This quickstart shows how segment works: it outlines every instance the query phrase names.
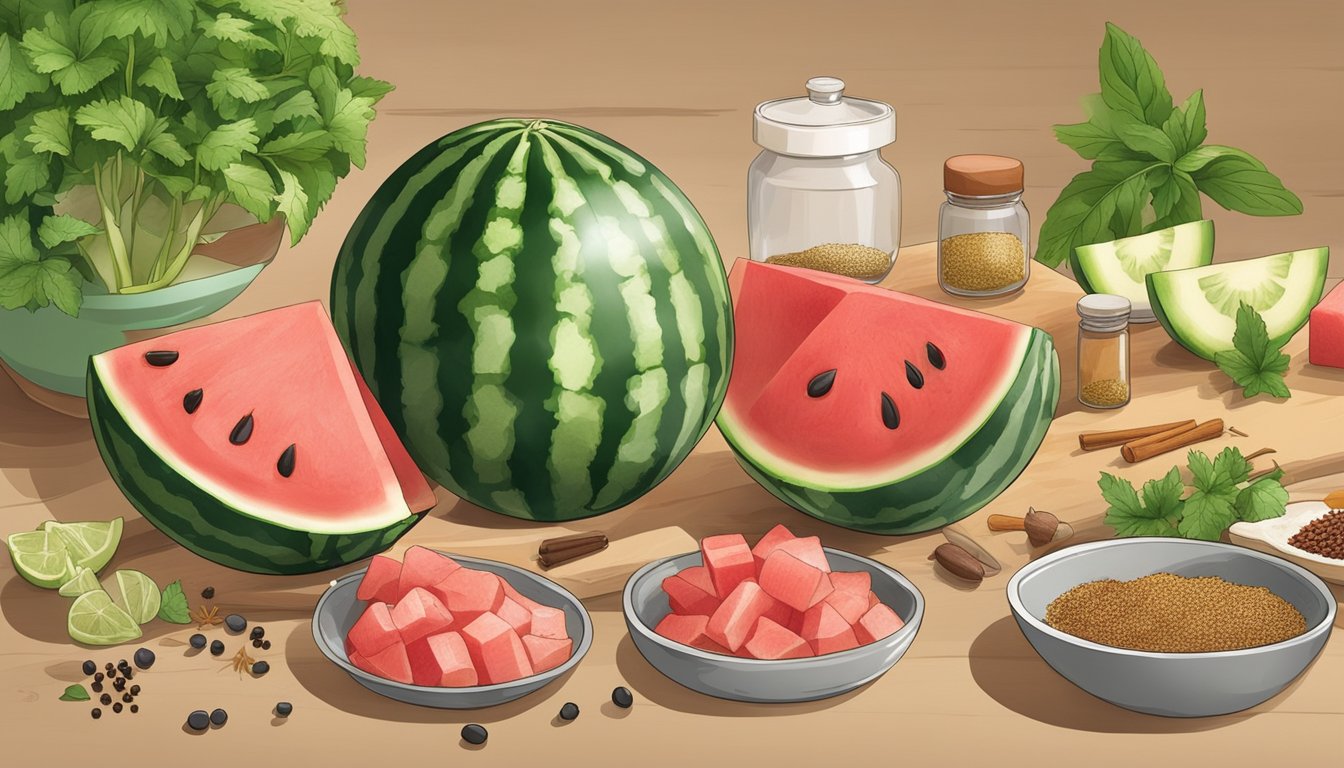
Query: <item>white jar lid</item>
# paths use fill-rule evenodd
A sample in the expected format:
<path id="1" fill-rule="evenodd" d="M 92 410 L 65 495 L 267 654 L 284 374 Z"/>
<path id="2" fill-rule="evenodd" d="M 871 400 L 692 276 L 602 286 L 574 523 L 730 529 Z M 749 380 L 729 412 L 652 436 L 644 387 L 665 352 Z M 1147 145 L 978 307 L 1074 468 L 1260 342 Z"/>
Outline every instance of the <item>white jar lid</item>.
<path id="1" fill-rule="evenodd" d="M 785 155 L 820 157 L 834 157 L 874 151 L 895 141 L 895 113 L 891 106 L 882 102 L 843 96 L 844 81 L 833 77 L 813 77 L 806 82 L 808 97 L 796 97 L 763 102 L 755 108 L 753 132 L 756 143 L 766 149 Z"/>
<path id="2" fill-rule="evenodd" d="M 1118 330 L 1128 324 L 1131 312 L 1131 302 L 1126 297 L 1108 294 L 1089 294 L 1078 300 L 1076 309 L 1084 325 L 1093 330 L 1101 331 Z"/>

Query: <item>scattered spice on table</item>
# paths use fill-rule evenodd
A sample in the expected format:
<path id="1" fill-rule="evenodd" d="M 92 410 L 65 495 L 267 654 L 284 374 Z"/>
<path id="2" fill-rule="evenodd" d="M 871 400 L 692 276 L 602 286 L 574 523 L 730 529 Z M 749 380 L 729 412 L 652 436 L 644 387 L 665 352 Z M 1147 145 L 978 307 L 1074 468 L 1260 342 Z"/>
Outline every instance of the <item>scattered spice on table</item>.
<path id="1" fill-rule="evenodd" d="M 956 289 L 975 292 L 999 290 L 1023 281 L 1025 273 L 1025 257 L 1023 244 L 1016 235 L 1004 232 L 978 232 L 950 236 L 940 241 L 940 261 L 943 283 Z"/>
<path id="2" fill-rule="evenodd" d="M 194 731 L 203 731 L 207 729 L 209 725 L 209 713 L 203 710 L 195 710 L 188 715 L 187 722 L 187 726 Z"/>
<path id="3" fill-rule="evenodd" d="M 136 666 L 142 670 L 147 670 L 154 664 L 156 657 L 153 651 L 147 648 L 140 648 L 135 651 L 133 658 Z"/>
<path id="4" fill-rule="evenodd" d="M 204 648 L 207 644 L 207 638 L 202 633 L 195 633 L 189 637 L 189 643 L 191 647 L 198 650 Z"/>
<path id="5" fill-rule="evenodd" d="M 891 254 L 875 247 L 854 243 L 826 243 L 797 252 L 779 254 L 767 258 L 765 262 L 783 266 L 798 267 L 828 272 L 858 279 L 876 279 L 886 274 L 891 266 Z"/>
<path id="6" fill-rule="evenodd" d="M 216 625 L 223 623 L 224 619 L 218 616 L 218 608 L 213 606 L 208 607 L 204 606 L 198 606 L 191 614 L 192 620 L 196 622 L 198 629 Z"/>
<path id="7" fill-rule="evenodd" d="M 618 686 L 613 690 L 611 699 L 614 704 L 620 708 L 627 709 L 631 707 L 633 703 L 633 696 L 630 690 L 623 686 Z"/>
<path id="8" fill-rule="evenodd" d="M 1336 509 L 1308 523 L 1289 538 L 1289 544 L 1301 550 L 1333 559 L 1344 559 L 1344 510 Z"/>
<path id="9" fill-rule="evenodd" d="M 1129 387 L 1123 380 L 1110 378 L 1094 380 L 1084 384 L 1080 390 L 1081 398 L 1086 404 L 1105 407 L 1121 405 L 1129 401 Z"/>
<path id="10" fill-rule="evenodd" d="M 207 586 L 202 590 L 201 595 L 202 598 L 208 600 L 213 599 L 215 595 L 215 588 L 212 586 Z"/>
<path id="11" fill-rule="evenodd" d="M 1305 619 L 1295 607 L 1265 587 L 1235 584 L 1216 577 L 1185 577 L 1169 573 L 1158 573 L 1128 581 L 1101 580 L 1084 583 L 1059 596 L 1047 606 L 1046 623 L 1053 628 L 1099 644 L 1135 650 L 1168 653 L 1191 653 L 1237 650 L 1281 642 L 1306 632 Z"/>
<path id="12" fill-rule="evenodd" d="M 241 673 L 250 669 L 253 667 L 255 660 L 248 655 L 245 648 L 240 648 L 236 654 L 232 658 L 230 663 L 234 671 Z"/>
<path id="13" fill-rule="evenodd" d="M 247 622 L 246 618 L 239 614 L 234 613 L 225 617 L 224 622 L 227 630 L 232 633 L 240 633 L 247 628 Z"/>
<path id="14" fill-rule="evenodd" d="M 562 707 L 559 712 L 560 719 L 567 722 L 575 720 L 579 716 L 580 712 L 578 705 L 572 702 L 567 702 Z"/>
<path id="15" fill-rule="evenodd" d="M 285 718 L 289 717 L 293 710 L 293 705 L 289 702 L 282 701 L 276 704 L 274 710 L 276 715 L 281 718 Z"/>
<path id="16" fill-rule="evenodd" d="M 215 656 L 223 655 L 225 647 L 223 642 L 219 640 L 213 640 L 210 645 L 210 653 Z"/>
<path id="17" fill-rule="evenodd" d="M 474 745 L 480 745 L 485 743 L 488 738 L 488 732 L 485 727 L 478 724 L 468 724 L 462 728 L 461 734 L 461 738 L 468 743 Z"/>
<path id="18" fill-rule="evenodd" d="M 210 714 L 209 718 L 211 723 L 217 726 L 222 726 L 228 721 L 228 714 L 223 708 L 215 708 Z"/>

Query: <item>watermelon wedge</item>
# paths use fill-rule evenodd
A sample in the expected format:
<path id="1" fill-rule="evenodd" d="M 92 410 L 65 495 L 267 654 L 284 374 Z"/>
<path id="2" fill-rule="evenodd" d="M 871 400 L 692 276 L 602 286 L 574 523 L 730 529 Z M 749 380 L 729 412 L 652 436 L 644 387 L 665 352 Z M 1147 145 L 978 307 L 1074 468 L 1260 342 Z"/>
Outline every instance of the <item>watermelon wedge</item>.
<path id="1" fill-rule="evenodd" d="M 830 275 L 740 260 L 731 273 L 737 345 L 728 394 L 717 423 L 749 475 L 786 503 L 828 522 L 873 533 L 906 534 L 940 527 L 971 514 L 1002 492 L 1023 470 L 1044 438 L 1059 399 L 1059 369 L 1051 337 L 1038 329 Z"/>
<path id="2" fill-rule="evenodd" d="M 420 519 L 419 513 L 434 505 L 434 495 L 349 361 L 320 302 L 310 302 L 129 344 L 91 358 L 88 371 L 88 403 L 96 441 L 111 475 L 134 506 L 158 528 L 191 551 L 218 563 L 245 571 L 283 574 L 311 572 L 339 566 L 383 551 Z"/>

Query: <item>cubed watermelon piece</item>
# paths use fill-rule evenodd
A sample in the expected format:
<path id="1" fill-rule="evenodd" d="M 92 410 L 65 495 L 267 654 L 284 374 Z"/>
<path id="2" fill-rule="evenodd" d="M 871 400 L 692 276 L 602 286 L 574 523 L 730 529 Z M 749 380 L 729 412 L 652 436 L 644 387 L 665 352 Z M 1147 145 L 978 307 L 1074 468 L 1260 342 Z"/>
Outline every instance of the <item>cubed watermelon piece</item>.
<path id="1" fill-rule="evenodd" d="M 452 626 L 454 617 L 438 598 L 422 587 L 414 587 L 402 598 L 390 612 L 392 620 L 400 633 L 403 643 L 408 645 L 430 635 L 446 631 Z"/>
<path id="2" fill-rule="evenodd" d="M 530 634 L 545 638 L 558 639 L 564 639 L 568 638 L 565 615 L 563 610 L 547 606 L 540 606 L 532 611 Z"/>
<path id="3" fill-rule="evenodd" d="M 387 604 L 379 602 L 370 604 L 352 626 L 347 635 L 348 646 L 367 659 L 371 659 L 378 653 L 395 643 L 401 643 L 400 634 L 392 618 Z"/>
<path id="4" fill-rule="evenodd" d="M 496 614 L 507 622 L 520 637 L 530 634 L 532 621 L 532 611 L 507 596 L 503 600 Z"/>
<path id="5" fill-rule="evenodd" d="M 732 593 L 741 582 L 755 576 L 755 565 L 751 550 L 740 533 L 707 537 L 701 541 L 701 548 L 703 563 L 708 570 L 715 589 L 715 596 L 722 600 Z"/>
<path id="6" fill-rule="evenodd" d="M 669 613 L 655 628 L 655 632 L 671 640 L 709 652 L 729 655 L 729 651 L 709 637 L 706 631 L 709 618 L 705 616 L 683 616 Z"/>
<path id="7" fill-rule="evenodd" d="M 770 596 L 796 610 L 804 611 L 815 604 L 814 596 L 818 593 L 825 573 L 816 567 L 785 551 L 781 545 L 766 560 L 760 574 L 759 585 Z"/>
<path id="8" fill-rule="evenodd" d="M 831 569 L 818 536 L 798 538 L 782 542 L 776 547 L 776 551 L 783 551 L 788 553 L 824 572 L 829 573 Z"/>
<path id="9" fill-rule="evenodd" d="M 782 659 L 807 657 L 813 655 L 810 644 L 800 636 L 763 615 L 758 621 L 752 633 L 743 646 L 753 659 Z"/>
<path id="10" fill-rule="evenodd" d="M 505 596 L 526 608 L 530 611 L 542 605 L 523 595 L 517 590 L 506 579 L 497 576 L 500 582 L 502 590 Z"/>
<path id="11" fill-rule="evenodd" d="M 833 587 L 837 591 L 853 593 L 866 599 L 867 595 L 871 589 L 871 575 L 865 571 L 856 571 L 854 572 L 832 572 L 830 576 Z"/>
<path id="12" fill-rule="evenodd" d="M 386 679 L 413 685 L 414 680 L 405 645 L 398 639 L 379 652 L 361 656 L 366 666 L 360 667 L 367 672 Z"/>
<path id="13" fill-rule="evenodd" d="M 877 605 L 881 604 L 880 598 L 873 592 L 870 591 L 868 594 L 868 603 L 870 608 Z"/>
<path id="14" fill-rule="evenodd" d="M 782 524 L 777 524 L 760 539 L 752 549 L 753 558 L 758 572 L 763 567 L 765 560 L 775 549 L 779 544 L 796 538 L 793 533 Z"/>
<path id="15" fill-rule="evenodd" d="M 707 635 L 718 644 L 735 653 L 739 650 L 750 634 L 759 618 L 772 610 L 778 602 L 764 592 L 754 579 L 741 581 L 710 618 L 706 628 Z"/>
<path id="16" fill-rule="evenodd" d="M 407 653 L 415 685 L 427 686 L 456 687 L 476 686 L 479 679 L 465 642 L 459 633 L 449 631 L 428 636 L 407 646 Z"/>
<path id="17" fill-rule="evenodd" d="M 481 684 L 494 684 L 512 681 L 533 674 L 526 650 L 520 638 L 505 621 L 493 613 L 483 613 L 462 629 L 461 634 L 477 672 Z"/>
<path id="18" fill-rule="evenodd" d="M 431 588 L 462 567 L 455 560 L 439 553 L 421 546 L 412 546 L 405 553 L 401 566 L 398 588 L 398 598 L 405 595 L 414 587 Z"/>
<path id="19" fill-rule="evenodd" d="M 398 587 L 402 565 L 397 561 L 384 555 L 375 555 L 371 560 L 368 568 L 361 580 L 356 593 L 357 600 L 391 603 L 396 603 L 400 594 Z"/>
<path id="20" fill-rule="evenodd" d="M 1344 368 L 1344 283 L 1329 292 L 1310 312 L 1308 326 L 1309 362 L 1314 365 L 1338 368 Z"/>
<path id="21" fill-rule="evenodd" d="M 708 570 L 704 565 L 700 566 L 693 566 L 682 569 L 676 575 L 707 594 L 715 595 L 717 600 L 716 592 Z"/>
<path id="22" fill-rule="evenodd" d="M 562 639 L 546 638 L 528 634 L 522 637 L 522 642 L 528 657 L 533 674 L 538 674 L 559 666 L 569 659 L 572 648 L 572 640 L 568 638 Z"/>
<path id="23" fill-rule="evenodd" d="M 662 589 L 667 594 L 672 610 L 676 613 L 683 615 L 712 615 L 721 602 L 712 592 L 707 592 L 692 584 L 677 573 L 664 579 L 662 583 Z"/>
<path id="24" fill-rule="evenodd" d="M 502 604 L 504 593 L 499 579 L 492 573 L 459 567 L 446 577 L 429 588 L 455 616 L 459 624 L 469 623 L 482 614 L 497 611 Z"/>
<path id="25" fill-rule="evenodd" d="M 835 589 L 824 599 L 851 625 L 856 622 L 870 609 L 866 592 L 860 593 Z M 832 574 L 832 579 L 837 574 Z"/>
<path id="26" fill-rule="evenodd" d="M 887 606 L 879 603 L 871 608 L 855 623 L 853 627 L 856 638 L 862 645 L 887 637 L 903 627 L 903 620 Z"/>
<path id="27" fill-rule="evenodd" d="M 801 635 L 808 642 L 818 656 L 859 647 L 859 643 L 852 627 L 828 602 L 822 602 L 805 612 Z"/>

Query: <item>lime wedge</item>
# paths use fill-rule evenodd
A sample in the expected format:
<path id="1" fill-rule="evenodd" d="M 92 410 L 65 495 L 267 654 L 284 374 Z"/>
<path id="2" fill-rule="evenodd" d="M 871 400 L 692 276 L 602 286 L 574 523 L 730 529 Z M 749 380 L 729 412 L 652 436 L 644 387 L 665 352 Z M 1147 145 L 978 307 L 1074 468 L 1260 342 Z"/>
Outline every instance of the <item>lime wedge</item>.
<path id="1" fill-rule="evenodd" d="M 109 521 L 100 521 L 63 523 L 48 521 L 43 524 L 42 529 L 55 533 L 64 544 L 75 564 L 87 567 L 95 573 L 102 569 L 112 558 L 121 539 L 123 527 L 123 519 L 119 517 Z"/>
<path id="2" fill-rule="evenodd" d="M 92 570 L 83 566 L 75 566 L 75 576 L 59 587 L 59 595 L 67 597 L 77 597 L 87 592 L 99 590 L 101 586 Z"/>
<path id="3" fill-rule="evenodd" d="M 15 568 L 27 581 L 42 588 L 53 589 L 62 585 L 74 575 L 74 569 L 62 540 L 52 533 L 42 530 L 11 534 L 6 541 L 7 547 Z"/>
<path id="4" fill-rule="evenodd" d="M 161 594 L 158 586 L 151 578 L 141 571 L 125 569 L 116 571 L 114 575 L 115 585 L 113 589 L 108 590 L 117 605 L 125 610 L 127 614 L 140 624 L 144 624 L 156 617 L 161 605 Z"/>
<path id="5" fill-rule="evenodd" d="M 124 610 L 115 604 L 105 591 L 98 590 L 85 593 L 76 598 L 69 611 L 67 627 L 70 637 L 78 642 L 93 645 L 114 645 L 136 639 L 142 635 L 138 623 Z"/>

